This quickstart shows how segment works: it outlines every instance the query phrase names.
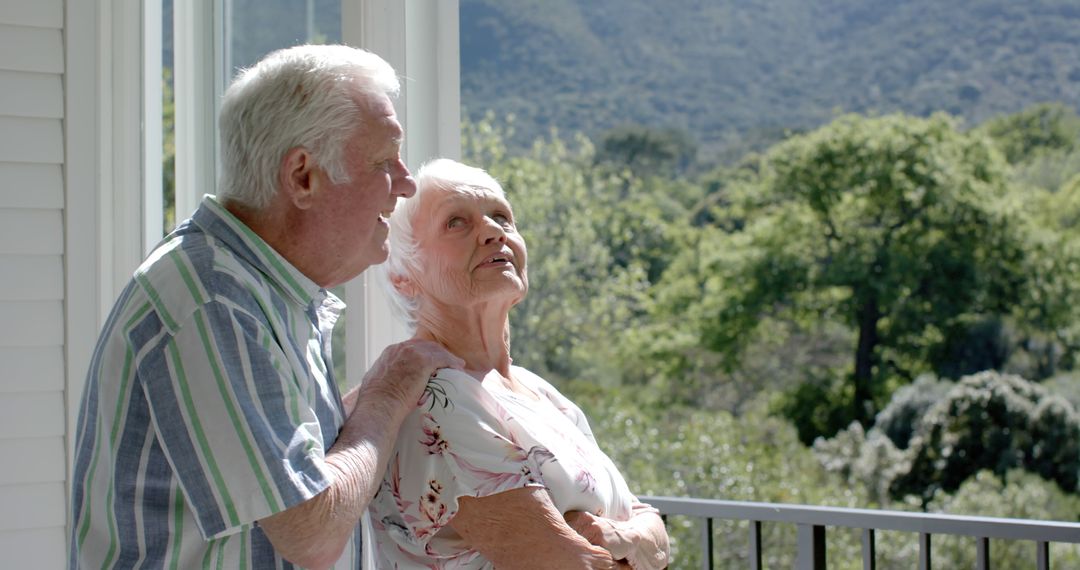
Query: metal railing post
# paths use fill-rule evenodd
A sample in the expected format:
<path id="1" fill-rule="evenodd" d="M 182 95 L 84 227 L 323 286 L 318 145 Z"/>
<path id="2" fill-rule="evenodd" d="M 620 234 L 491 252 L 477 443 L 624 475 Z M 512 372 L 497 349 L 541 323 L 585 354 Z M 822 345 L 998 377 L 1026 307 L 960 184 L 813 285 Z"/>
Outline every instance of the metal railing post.
<path id="1" fill-rule="evenodd" d="M 825 545 L 825 527 L 820 525 L 798 524 L 798 530 L 797 535 L 798 547 L 796 559 L 796 569 L 801 570 L 825 570 L 826 566 Z"/>
<path id="2" fill-rule="evenodd" d="M 1049 541 L 1036 541 L 1037 561 L 1037 570 L 1050 570 Z"/>
<path id="3" fill-rule="evenodd" d="M 751 570 L 762 570 L 763 566 L 762 557 L 761 521 L 750 521 L 749 530 L 749 558 Z"/>
<path id="4" fill-rule="evenodd" d="M 862 538 L 863 570 L 876 570 L 876 553 L 875 530 L 871 528 L 863 529 Z"/>
<path id="5" fill-rule="evenodd" d="M 713 566 L 713 519 L 710 517 L 706 517 L 703 522 L 702 531 L 702 546 L 703 550 L 702 567 L 705 570 L 712 570 Z"/>
<path id="6" fill-rule="evenodd" d="M 976 566 L 977 570 L 990 570 L 989 538 L 985 537 L 977 537 L 976 541 L 977 555 Z"/>

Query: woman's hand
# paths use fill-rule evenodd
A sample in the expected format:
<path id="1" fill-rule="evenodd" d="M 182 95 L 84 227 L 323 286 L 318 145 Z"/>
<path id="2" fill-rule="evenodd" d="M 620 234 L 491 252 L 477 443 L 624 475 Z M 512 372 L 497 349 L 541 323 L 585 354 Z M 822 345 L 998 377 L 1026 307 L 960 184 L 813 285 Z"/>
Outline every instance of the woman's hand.
<path id="1" fill-rule="evenodd" d="M 666 530 L 657 510 L 643 503 L 636 503 L 633 508 L 631 519 L 627 521 L 618 521 L 593 515 L 587 512 L 573 511 L 566 513 L 565 518 L 570 526 L 593 545 L 600 546 L 609 551 L 615 560 L 628 562 L 629 566 L 637 570 L 660 570 L 668 566 L 669 545 Z"/>
<path id="2" fill-rule="evenodd" d="M 466 542 L 501 570 L 531 570 L 537 568 L 555 568 L 571 570 L 605 570 L 625 568 L 614 561 L 612 555 L 602 547 L 589 543 L 569 526 L 552 503 L 546 489 L 539 487 L 524 487 L 478 498 L 466 497 L 459 498 L 459 510 L 449 524 Z"/>

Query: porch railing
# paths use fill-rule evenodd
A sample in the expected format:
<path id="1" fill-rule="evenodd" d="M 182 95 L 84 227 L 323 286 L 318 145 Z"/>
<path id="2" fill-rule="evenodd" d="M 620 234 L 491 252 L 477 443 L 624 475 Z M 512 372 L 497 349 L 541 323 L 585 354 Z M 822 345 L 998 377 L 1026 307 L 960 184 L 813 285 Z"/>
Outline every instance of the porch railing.
<path id="1" fill-rule="evenodd" d="M 935 535 L 947 535 L 975 537 L 977 570 L 989 570 L 991 566 L 989 543 L 993 539 L 1026 540 L 1036 544 L 1036 565 L 1039 570 L 1049 570 L 1051 566 L 1049 544 L 1054 542 L 1080 543 L 1080 524 L 1074 523 L 860 509 L 665 497 L 639 497 L 643 501 L 659 509 L 664 517 L 675 515 L 702 518 L 702 551 L 703 569 L 713 569 L 713 521 L 717 519 L 750 522 L 747 539 L 750 570 L 762 569 L 762 522 L 790 523 L 797 526 L 796 570 L 826 570 L 825 531 L 828 526 L 862 529 L 862 557 L 864 570 L 874 570 L 876 566 L 875 530 L 903 531 L 917 534 L 919 543 L 919 570 L 931 570 L 931 538 Z"/>

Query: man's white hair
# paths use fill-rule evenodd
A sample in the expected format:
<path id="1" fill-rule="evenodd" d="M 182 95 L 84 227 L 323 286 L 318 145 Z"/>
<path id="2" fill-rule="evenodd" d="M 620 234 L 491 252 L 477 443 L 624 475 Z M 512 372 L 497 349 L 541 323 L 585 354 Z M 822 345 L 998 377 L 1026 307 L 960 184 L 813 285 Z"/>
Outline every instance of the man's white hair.
<path id="1" fill-rule="evenodd" d="M 368 102 L 379 94 L 394 98 L 401 87 L 392 67 L 380 57 L 370 52 L 342 45 L 301 45 L 272 52 L 252 67 L 242 71 L 224 94 L 219 120 L 222 170 L 218 191 L 218 198 L 257 210 L 265 208 L 277 192 L 280 163 L 287 152 L 296 147 L 306 147 L 335 184 L 347 182 L 345 163 L 345 147 L 349 139 L 362 125 Z"/>
<path id="2" fill-rule="evenodd" d="M 399 277 L 412 278 L 424 271 L 415 235 L 414 221 L 423 195 L 433 190 L 469 194 L 492 194 L 505 200 L 505 194 L 499 182 L 483 169 L 466 165 L 450 159 L 440 158 L 421 165 L 415 177 L 417 189 L 413 196 L 399 201 L 389 220 L 389 254 L 386 262 L 376 268 L 375 272 L 388 295 L 395 310 L 404 320 L 410 333 L 415 331 L 419 304 L 416 298 L 404 295 L 393 286 L 393 281 Z"/>

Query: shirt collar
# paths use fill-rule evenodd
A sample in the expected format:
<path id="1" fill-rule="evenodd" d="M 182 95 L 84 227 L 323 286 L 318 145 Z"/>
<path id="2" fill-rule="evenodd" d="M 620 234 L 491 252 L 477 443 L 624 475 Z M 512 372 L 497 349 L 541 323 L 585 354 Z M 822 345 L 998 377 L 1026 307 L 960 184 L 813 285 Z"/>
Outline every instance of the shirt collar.
<path id="1" fill-rule="evenodd" d="M 205 195 L 199 207 L 190 219 L 205 232 L 226 245 L 238 256 L 250 263 L 263 273 L 283 291 L 302 305 L 306 306 L 316 299 L 323 300 L 325 291 L 296 268 L 247 226 L 233 215 L 211 195 Z"/>

